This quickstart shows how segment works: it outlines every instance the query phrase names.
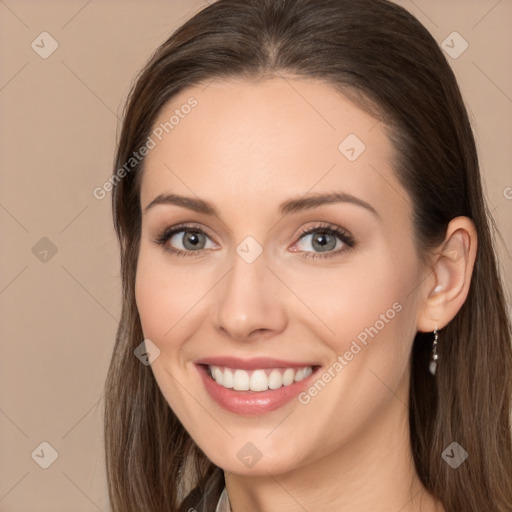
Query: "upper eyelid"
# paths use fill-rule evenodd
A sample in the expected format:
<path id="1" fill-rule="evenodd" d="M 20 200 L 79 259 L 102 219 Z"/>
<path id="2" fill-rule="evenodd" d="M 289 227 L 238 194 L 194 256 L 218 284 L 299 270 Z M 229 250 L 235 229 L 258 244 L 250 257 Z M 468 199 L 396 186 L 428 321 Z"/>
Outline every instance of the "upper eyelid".
<path id="1" fill-rule="evenodd" d="M 337 231 L 337 230 L 350 235 L 350 231 L 343 227 L 338 225 L 323 221 L 317 221 L 316 220 L 317 224 L 300 230 L 294 236 L 301 236 L 308 233 L 312 231 L 324 229 L 328 230 Z M 160 232 L 174 232 L 174 233 L 182 231 L 192 230 L 196 229 L 203 232 L 209 236 L 209 228 L 206 228 L 202 225 L 197 224 L 192 222 L 190 223 L 184 222 L 186 223 L 179 223 L 175 225 L 170 225 L 163 228 Z M 315 221 L 310 221 L 314 223 Z"/>
<path id="2" fill-rule="evenodd" d="M 319 231 L 323 229 L 327 231 L 340 232 L 347 235 L 347 236 L 351 236 L 351 233 L 344 227 L 329 223 L 328 222 L 318 221 L 318 225 L 316 225 L 306 228 L 302 229 L 296 236 L 300 237 L 307 234 L 311 234 L 311 232 Z"/>
<path id="3" fill-rule="evenodd" d="M 211 238 L 213 237 L 209 234 L 209 229 L 204 227 L 205 226 L 197 225 L 194 223 L 179 223 L 179 224 L 168 226 L 161 230 L 161 234 L 166 232 L 174 234 L 184 231 L 191 231 L 196 230 L 202 232 Z"/>

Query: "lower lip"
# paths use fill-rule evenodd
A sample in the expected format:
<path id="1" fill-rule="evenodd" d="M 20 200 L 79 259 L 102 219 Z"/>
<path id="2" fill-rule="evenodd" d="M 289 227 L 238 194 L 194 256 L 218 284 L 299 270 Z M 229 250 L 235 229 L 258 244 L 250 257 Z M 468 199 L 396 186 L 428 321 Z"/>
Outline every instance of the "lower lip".
<path id="1" fill-rule="evenodd" d="M 312 374 L 300 381 L 277 389 L 259 392 L 249 391 L 237 391 L 230 389 L 224 387 L 215 382 L 209 374 L 207 365 L 196 365 L 206 389 L 209 394 L 220 406 L 229 411 L 241 415 L 259 415 L 274 411 L 283 406 L 294 398 L 309 385 L 312 379 L 318 371 L 319 367 L 313 370 Z"/>

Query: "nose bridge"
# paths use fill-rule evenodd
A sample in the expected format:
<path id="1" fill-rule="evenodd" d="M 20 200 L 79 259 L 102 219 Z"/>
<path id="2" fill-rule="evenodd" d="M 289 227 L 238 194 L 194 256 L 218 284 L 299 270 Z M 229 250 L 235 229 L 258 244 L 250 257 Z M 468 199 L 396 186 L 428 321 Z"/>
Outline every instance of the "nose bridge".
<path id="1" fill-rule="evenodd" d="M 282 295 L 276 287 L 276 283 L 270 284 L 275 279 L 267 267 L 266 255 L 255 245 L 253 240 L 246 239 L 237 247 L 232 259 L 231 269 L 219 290 L 216 320 L 217 327 L 225 331 L 235 338 L 240 339 L 245 339 L 255 331 L 278 331 L 283 329 L 286 322 L 285 308 L 282 302 Z"/>

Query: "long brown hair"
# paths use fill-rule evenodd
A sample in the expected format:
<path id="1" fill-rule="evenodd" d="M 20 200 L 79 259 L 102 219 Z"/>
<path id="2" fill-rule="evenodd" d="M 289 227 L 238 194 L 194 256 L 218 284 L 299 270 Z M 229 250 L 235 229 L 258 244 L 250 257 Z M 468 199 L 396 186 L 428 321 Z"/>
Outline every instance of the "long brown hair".
<path id="1" fill-rule="evenodd" d="M 481 512 L 486 511 L 504 512 L 512 510 L 512 450 L 511 433 L 512 357 L 511 332 L 490 229 L 495 226 L 484 202 L 475 141 L 455 76 L 438 46 L 426 29 L 406 10 L 386 0 L 219 0 L 196 14 L 159 47 L 139 75 L 128 99 L 114 165 L 115 174 L 147 140 L 156 117 L 169 100 L 184 88 L 216 78 L 240 77 L 255 80 L 283 73 L 319 79 L 332 85 L 382 122 L 396 150 L 395 173 L 408 192 L 413 205 L 416 246 L 420 257 L 443 240 L 449 220 L 462 215 L 474 220 L 478 237 L 478 251 L 468 297 L 458 314 L 440 333 L 438 350 L 440 363 L 435 378 L 427 372 L 432 337 L 418 332 L 412 348 L 409 408 L 411 443 L 417 473 L 427 489 L 443 503 L 447 511 Z M 105 445 L 109 493 L 113 512 L 165 512 L 194 509 L 213 512 L 224 483 L 223 471 L 212 464 L 191 439 L 160 392 L 149 366 L 142 365 L 132 352 L 144 340 L 135 301 L 134 286 L 141 227 L 140 180 L 144 159 L 115 181 L 112 198 L 114 223 L 120 245 L 123 292 L 122 314 L 105 388 Z M 469 453 L 467 460 L 455 470 L 441 458 L 442 451 L 455 440 Z"/>

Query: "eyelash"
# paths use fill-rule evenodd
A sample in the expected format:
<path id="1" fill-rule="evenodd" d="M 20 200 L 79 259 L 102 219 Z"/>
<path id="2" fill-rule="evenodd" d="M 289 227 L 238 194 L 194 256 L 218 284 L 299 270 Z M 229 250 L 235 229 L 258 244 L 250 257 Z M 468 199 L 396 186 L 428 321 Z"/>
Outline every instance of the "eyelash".
<path id="1" fill-rule="evenodd" d="M 299 235 L 298 241 L 310 234 L 313 234 L 318 232 L 333 235 L 338 238 L 345 244 L 344 248 L 334 251 L 329 251 L 324 253 L 304 251 L 302 256 L 306 259 L 324 259 L 334 257 L 355 248 L 356 243 L 353 237 L 345 230 L 337 226 L 325 223 L 321 223 L 313 227 L 304 229 Z M 171 247 L 166 245 L 169 239 L 178 232 L 194 231 L 209 236 L 203 230 L 194 225 L 188 224 L 182 224 L 165 228 L 155 236 L 154 242 L 158 245 L 163 247 L 168 252 L 176 256 L 193 257 L 200 254 L 204 249 L 196 251 L 185 251 Z"/>
<path id="2" fill-rule="evenodd" d="M 337 226 L 326 223 L 320 223 L 318 225 L 302 230 L 297 240 L 300 240 L 307 235 L 319 232 L 320 233 L 326 233 L 334 236 L 340 239 L 346 247 L 333 251 L 329 251 L 324 253 L 318 252 L 306 252 L 301 256 L 307 259 L 324 259 L 334 257 L 353 249 L 356 245 L 354 238 L 345 230 Z"/>

